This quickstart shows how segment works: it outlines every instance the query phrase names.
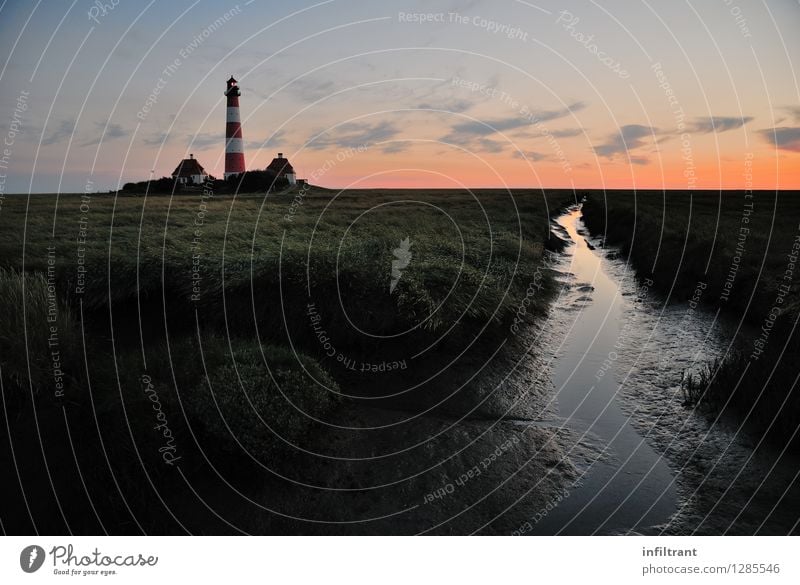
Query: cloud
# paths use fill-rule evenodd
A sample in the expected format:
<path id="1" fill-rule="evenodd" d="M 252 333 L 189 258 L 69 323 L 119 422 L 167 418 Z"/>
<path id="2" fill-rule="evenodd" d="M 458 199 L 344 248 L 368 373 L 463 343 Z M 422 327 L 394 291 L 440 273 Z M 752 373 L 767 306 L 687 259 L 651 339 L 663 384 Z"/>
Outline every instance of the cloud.
<path id="1" fill-rule="evenodd" d="M 147 146 L 160 146 L 169 142 L 172 140 L 173 136 L 164 132 L 152 135 L 148 138 L 143 138 L 142 143 Z"/>
<path id="2" fill-rule="evenodd" d="M 462 122 L 454 125 L 449 136 L 465 139 L 478 136 L 487 136 L 499 132 L 503 132 L 525 126 L 529 124 L 527 120 L 517 117 L 505 119 L 497 119 L 483 122 L 481 121 L 472 121 Z"/>
<path id="3" fill-rule="evenodd" d="M 646 165 L 650 163 L 649 159 L 643 156 L 631 156 L 630 158 L 630 162 L 631 164 L 642 165 Z"/>
<path id="4" fill-rule="evenodd" d="M 554 130 L 549 132 L 550 135 L 557 138 L 565 138 L 578 136 L 584 134 L 584 128 L 572 128 L 568 129 Z"/>
<path id="5" fill-rule="evenodd" d="M 384 145 L 381 150 L 385 154 L 394 154 L 405 151 L 409 148 L 409 143 L 404 141 L 393 141 Z"/>
<path id="6" fill-rule="evenodd" d="M 104 139 L 110 139 L 117 138 L 126 136 L 129 133 L 121 125 L 117 124 L 109 124 L 105 129 Z M 104 125 L 98 124 L 99 127 Z"/>
<path id="7" fill-rule="evenodd" d="M 323 150 L 329 148 L 355 148 L 391 139 L 400 134 L 400 129 L 388 122 L 381 122 L 376 124 L 360 123 L 347 123 L 325 132 L 313 138 L 308 148 L 312 150 Z"/>
<path id="8" fill-rule="evenodd" d="M 202 133 L 194 135 L 188 135 L 186 141 L 190 143 L 190 147 L 196 150 L 204 150 L 213 147 L 224 148 L 226 140 L 222 133 L 215 133 Z M 271 136 L 267 136 L 260 140 L 250 140 L 244 143 L 245 149 L 257 150 L 257 149 L 274 147 L 284 141 L 286 134 L 283 129 Z"/>
<path id="9" fill-rule="evenodd" d="M 198 150 L 203 150 L 213 146 L 218 146 L 223 149 L 225 143 L 225 139 L 223 135 L 219 133 L 200 133 L 202 134 L 188 135 L 189 147 Z"/>
<path id="10" fill-rule="evenodd" d="M 719 133 L 740 128 L 755 118 L 750 116 L 742 117 L 727 117 L 713 116 L 711 117 L 703 117 L 697 118 L 690 124 L 689 128 L 690 132 L 703 133 L 710 133 L 714 132 Z"/>
<path id="11" fill-rule="evenodd" d="M 767 129 L 759 131 L 763 138 L 779 149 L 795 152 L 800 152 L 800 127 L 776 127 L 778 128 Z"/>
<path id="12" fill-rule="evenodd" d="M 796 122 L 800 122 L 800 106 L 787 106 L 782 109 L 790 114 Z"/>
<path id="13" fill-rule="evenodd" d="M 504 132 L 522 127 L 529 126 L 537 122 L 546 122 L 565 117 L 586 107 L 585 103 L 579 101 L 557 110 L 541 110 L 531 111 L 528 116 L 522 116 L 484 121 L 467 121 L 453 125 L 449 137 L 455 143 L 459 135 L 470 136 L 487 136 L 499 132 Z"/>
<path id="14" fill-rule="evenodd" d="M 424 102 L 417 105 L 417 108 L 423 110 L 434 110 L 455 113 L 461 113 L 466 111 L 472 107 L 473 103 L 467 100 L 451 100 L 451 101 L 439 104 L 435 104 Z"/>
<path id="15" fill-rule="evenodd" d="M 91 146 L 100 144 L 101 140 L 105 142 L 126 136 L 130 133 L 119 124 L 99 122 L 96 122 L 95 125 L 97 129 L 97 135 L 82 143 L 81 146 Z"/>
<path id="16" fill-rule="evenodd" d="M 285 142 L 286 133 L 284 129 L 279 131 L 270 136 L 267 137 L 262 140 L 252 140 L 245 143 L 245 148 L 250 149 L 257 149 L 274 147 Z"/>
<path id="17" fill-rule="evenodd" d="M 49 136 L 42 140 L 42 145 L 53 145 L 71 136 L 75 127 L 75 120 L 63 120 Z"/>
<path id="18" fill-rule="evenodd" d="M 473 148 L 473 150 L 491 153 L 498 153 L 503 151 L 505 147 L 503 143 L 494 140 L 483 138 L 477 140 L 477 148 Z"/>
<path id="19" fill-rule="evenodd" d="M 526 159 L 532 162 L 538 162 L 552 159 L 550 155 L 545 154 L 534 151 L 523 152 L 515 151 L 513 155 L 516 158 L 522 159 Z"/>
<path id="20" fill-rule="evenodd" d="M 331 80 L 322 81 L 306 78 L 301 78 L 294 81 L 287 89 L 294 95 L 301 97 L 303 102 L 311 103 L 327 97 L 342 89 Z"/>
<path id="21" fill-rule="evenodd" d="M 571 114 L 585 109 L 588 105 L 586 102 L 580 101 L 567 105 L 565 108 L 556 110 L 542 110 L 533 112 L 533 119 L 544 122 L 553 120 L 565 117 Z"/>
<path id="22" fill-rule="evenodd" d="M 606 142 L 594 147 L 594 149 L 598 156 L 610 158 L 617 154 L 626 153 L 631 150 L 647 144 L 643 139 L 652 136 L 658 129 L 648 126 L 633 124 L 620 127 L 619 132 L 614 134 L 610 135 Z"/>

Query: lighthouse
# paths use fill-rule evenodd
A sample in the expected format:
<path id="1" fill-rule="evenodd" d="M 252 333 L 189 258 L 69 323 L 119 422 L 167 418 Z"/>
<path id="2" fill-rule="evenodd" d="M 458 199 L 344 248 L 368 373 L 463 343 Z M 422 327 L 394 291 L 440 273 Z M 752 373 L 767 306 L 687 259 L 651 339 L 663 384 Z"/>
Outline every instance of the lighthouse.
<path id="1" fill-rule="evenodd" d="M 226 179 L 231 176 L 245 172 L 245 168 L 240 114 L 239 109 L 239 101 L 240 91 L 236 80 L 231 76 L 227 83 L 227 88 L 225 92 L 227 98 L 226 121 L 226 142 L 224 179 Z"/>

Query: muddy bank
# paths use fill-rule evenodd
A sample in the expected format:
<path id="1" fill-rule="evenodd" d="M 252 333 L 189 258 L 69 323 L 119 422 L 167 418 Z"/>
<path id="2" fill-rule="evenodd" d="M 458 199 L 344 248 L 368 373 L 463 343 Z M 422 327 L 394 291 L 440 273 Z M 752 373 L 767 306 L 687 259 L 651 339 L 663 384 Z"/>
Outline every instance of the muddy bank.
<path id="1" fill-rule="evenodd" d="M 684 372 L 700 370 L 708 361 L 724 354 L 734 341 L 735 326 L 716 313 L 708 310 L 693 310 L 685 303 L 667 303 L 654 291 L 642 295 L 642 285 L 620 261 L 609 264 L 627 299 L 639 297 L 638 309 L 626 317 L 628 336 L 617 360 L 619 388 L 623 409 L 630 417 L 633 424 L 676 471 L 675 482 L 681 501 L 676 514 L 659 529 L 667 534 L 786 534 L 796 532 L 800 511 L 800 487 L 797 474 L 800 464 L 796 456 L 763 440 L 737 418 L 723 414 L 709 415 L 696 407 L 685 404 L 680 384 Z"/>
<path id="2" fill-rule="evenodd" d="M 534 327 L 520 332 L 477 368 L 481 374 L 456 391 L 458 409 L 399 409 L 348 400 L 332 416 L 339 426 L 317 424 L 300 447 L 292 452 L 291 465 L 263 463 L 244 475 L 229 469 L 220 469 L 220 478 L 206 481 L 213 501 L 226 503 L 217 512 L 241 532 L 277 534 L 511 534 L 554 507 L 581 474 L 601 454 L 581 444 L 575 431 L 564 427 L 555 415 L 552 401 L 553 389 L 547 360 L 536 350 L 541 331 Z M 241 477 L 232 487 L 225 483 L 232 477 Z"/>
<path id="3" fill-rule="evenodd" d="M 284 495 L 273 503 L 293 519 L 271 519 L 266 531 L 322 534 L 510 534 L 545 509 L 567 489 L 594 455 L 585 450 L 565 459 L 565 448 L 573 439 L 568 431 L 525 421 L 461 421 L 425 416 L 391 430 L 372 431 L 368 434 L 330 433 L 325 436 L 326 447 L 335 452 L 352 454 L 352 459 L 317 461 L 298 479 L 315 487 L 285 485 Z M 352 412 L 352 419 L 363 424 L 390 424 L 396 413 L 359 409 Z"/>
<path id="4" fill-rule="evenodd" d="M 604 270 L 617 284 L 626 307 L 621 315 L 619 336 L 611 362 L 620 407 L 636 430 L 669 465 L 674 475 L 673 485 L 678 495 L 677 509 L 669 519 L 650 532 L 670 534 L 796 534 L 800 517 L 800 489 L 797 472 L 800 461 L 784 449 L 770 444 L 736 417 L 704 412 L 695 405 L 685 404 L 680 382 L 686 373 L 699 371 L 709 362 L 734 350 L 743 325 L 716 311 L 684 302 L 668 301 L 650 279 L 639 276 L 623 258 L 628 257 L 615 248 L 603 247 L 601 238 L 590 238 L 598 248 L 595 253 L 602 257 Z"/>

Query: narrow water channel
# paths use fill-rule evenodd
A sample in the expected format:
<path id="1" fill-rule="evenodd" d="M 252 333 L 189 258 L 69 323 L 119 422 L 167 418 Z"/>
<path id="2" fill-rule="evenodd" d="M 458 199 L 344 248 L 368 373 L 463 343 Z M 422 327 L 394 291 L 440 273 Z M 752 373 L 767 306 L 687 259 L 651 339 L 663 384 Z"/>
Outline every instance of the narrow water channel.
<path id="1" fill-rule="evenodd" d="M 566 332 L 559 349 L 554 368 L 554 380 L 559 414 L 565 425 L 579 433 L 582 441 L 601 443 L 604 455 L 582 472 L 582 477 L 556 509 L 537 524 L 537 532 L 543 534 L 571 534 L 614 533 L 640 529 L 665 523 L 677 508 L 677 495 L 672 473 L 668 465 L 633 427 L 618 403 L 615 363 L 620 352 L 621 330 L 627 303 L 618 285 L 605 271 L 603 258 L 591 249 L 582 232 L 580 208 L 575 208 L 557 220 L 572 242 L 565 266 L 561 267 L 569 281 L 563 289 L 550 320 Z"/>
<path id="2" fill-rule="evenodd" d="M 709 361 L 724 355 L 741 332 L 741 324 L 723 322 L 717 312 L 661 298 L 612 250 L 605 250 L 585 231 L 579 205 L 558 218 L 553 231 L 572 243 L 556 265 L 563 286 L 546 323 L 544 346 L 551 352 L 558 414 L 564 426 L 578 433 L 580 442 L 604 453 L 586 466 L 566 496 L 535 525 L 534 534 L 786 534 L 797 529 L 796 521 L 800 516 L 800 460 L 748 435 L 745 426 L 721 417 L 707 416 L 684 405 L 679 383 L 684 372 L 698 371 Z"/>

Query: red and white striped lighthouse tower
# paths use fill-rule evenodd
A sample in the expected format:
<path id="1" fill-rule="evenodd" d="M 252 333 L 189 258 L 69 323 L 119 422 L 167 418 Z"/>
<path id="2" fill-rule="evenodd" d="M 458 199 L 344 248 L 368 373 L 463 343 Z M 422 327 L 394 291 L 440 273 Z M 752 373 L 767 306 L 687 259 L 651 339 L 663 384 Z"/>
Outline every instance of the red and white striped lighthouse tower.
<path id="1" fill-rule="evenodd" d="M 226 123 L 226 142 L 224 178 L 245 172 L 245 167 L 241 123 L 239 109 L 239 101 L 240 91 L 236 80 L 231 76 L 227 83 L 227 88 L 225 94 L 227 98 Z"/>

